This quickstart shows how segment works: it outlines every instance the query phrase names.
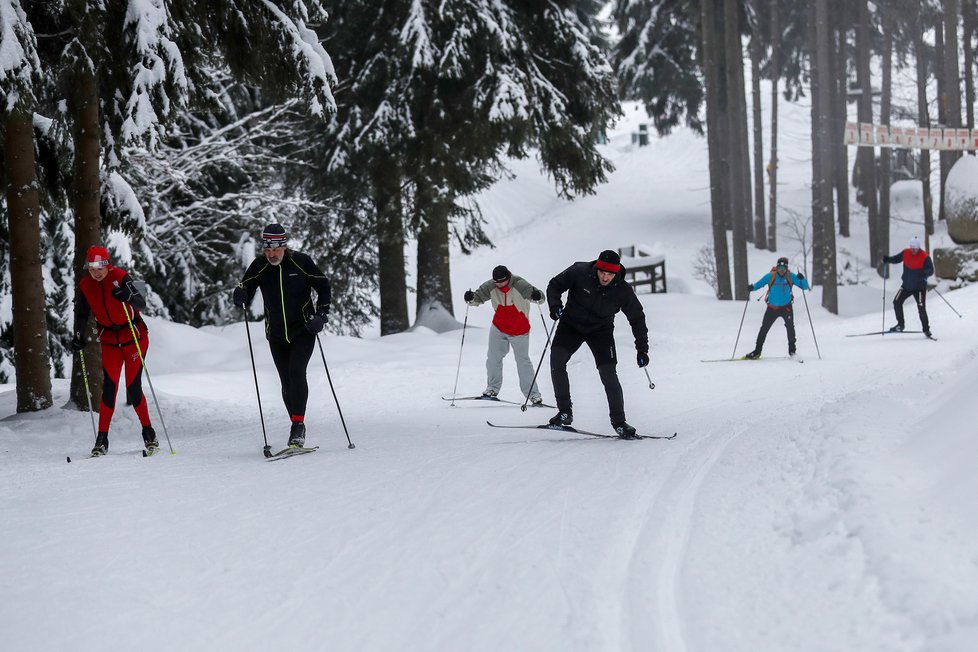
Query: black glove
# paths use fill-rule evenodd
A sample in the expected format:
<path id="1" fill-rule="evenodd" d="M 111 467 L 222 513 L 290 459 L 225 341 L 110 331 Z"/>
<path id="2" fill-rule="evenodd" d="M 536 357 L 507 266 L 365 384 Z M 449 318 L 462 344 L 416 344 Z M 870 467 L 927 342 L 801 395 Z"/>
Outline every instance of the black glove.
<path id="1" fill-rule="evenodd" d="M 637 363 L 638 367 L 643 368 L 649 364 L 650 360 L 648 353 L 640 351 L 637 354 Z"/>
<path id="2" fill-rule="evenodd" d="M 551 307 L 550 312 L 551 319 L 555 321 L 559 319 L 562 315 L 564 310 L 562 305 L 558 304 Z"/>
<path id="3" fill-rule="evenodd" d="M 312 316 L 310 320 L 306 323 L 305 327 L 308 332 L 312 334 L 317 334 L 322 331 L 327 321 L 328 315 L 328 309 L 324 308 Z"/>
<path id="4" fill-rule="evenodd" d="M 750 294 L 754 289 L 752 284 L 749 284 L 748 287 L 748 293 Z"/>
<path id="5" fill-rule="evenodd" d="M 130 294 L 129 290 L 124 285 L 115 287 L 111 292 L 112 297 L 116 299 L 121 302 L 126 302 L 129 300 Z"/>
<path id="6" fill-rule="evenodd" d="M 804 280 L 805 278 L 804 274 L 799 272 L 796 275 L 799 280 Z"/>
<path id="7" fill-rule="evenodd" d="M 243 287 L 239 286 L 234 289 L 232 296 L 233 303 L 238 308 L 245 308 L 248 301 L 247 290 Z"/>
<path id="8" fill-rule="evenodd" d="M 463 298 L 466 303 L 467 303 L 471 302 L 474 298 L 475 297 L 474 292 L 469 289 L 464 293 Z"/>
<path id="9" fill-rule="evenodd" d="M 530 297 L 531 301 L 538 302 L 543 300 L 543 295 L 541 291 L 537 289 L 535 289 L 531 292 Z"/>
<path id="10" fill-rule="evenodd" d="M 76 332 L 71 339 L 69 345 L 70 349 L 74 352 L 82 351 L 85 347 L 86 343 L 84 335 L 80 332 Z"/>

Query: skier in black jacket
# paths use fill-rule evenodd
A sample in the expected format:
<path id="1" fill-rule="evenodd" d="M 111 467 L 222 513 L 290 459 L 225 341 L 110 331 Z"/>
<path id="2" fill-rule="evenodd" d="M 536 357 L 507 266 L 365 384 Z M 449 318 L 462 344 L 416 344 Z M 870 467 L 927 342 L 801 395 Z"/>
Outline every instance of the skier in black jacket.
<path id="1" fill-rule="evenodd" d="M 308 396 L 306 369 L 315 346 L 316 336 L 324 327 L 327 320 L 330 303 L 330 283 L 309 255 L 288 249 L 288 238 L 285 228 L 278 224 L 271 224 L 264 229 L 261 240 L 263 251 L 250 265 L 238 287 L 233 291 L 233 303 L 243 309 L 251 303 L 257 290 L 261 289 L 265 310 L 266 334 L 274 363 L 280 376 L 284 403 L 292 421 L 288 446 L 301 447 L 305 442 L 304 418 Z M 317 295 L 315 307 L 310 292 L 314 289 Z"/>
<path id="2" fill-rule="evenodd" d="M 637 365 L 644 368 L 649 362 L 648 332 L 644 311 L 632 288 L 623 278 L 625 270 L 620 263 L 620 255 L 607 249 L 601 253 L 596 261 L 575 263 L 550 280 L 546 293 L 552 319 L 559 320 L 553 340 L 550 362 L 553 386 L 559 412 L 549 422 L 554 425 L 571 425 L 573 418 L 569 381 L 566 366 L 571 357 L 585 342 L 591 350 L 608 400 L 611 425 L 621 438 L 634 438 L 637 430 L 625 421 L 623 393 L 616 371 L 617 359 L 614 337 L 614 317 L 620 311 L 624 312 L 631 326 L 637 352 Z M 568 292 L 566 308 L 561 300 L 564 292 Z"/>

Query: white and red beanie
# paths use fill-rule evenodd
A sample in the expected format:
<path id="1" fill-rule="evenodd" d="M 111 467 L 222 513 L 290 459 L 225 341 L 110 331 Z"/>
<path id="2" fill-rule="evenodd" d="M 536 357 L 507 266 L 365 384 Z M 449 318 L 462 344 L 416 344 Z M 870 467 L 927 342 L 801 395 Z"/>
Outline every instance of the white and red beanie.
<path id="1" fill-rule="evenodd" d="M 918 250 L 922 248 L 921 239 L 917 236 L 913 236 L 909 242 L 909 248 L 913 249 Z"/>
<path id="2" fill-rule="evenodd" d="M 87 255 L 87 265 L 91 268 L 106 268 L 110 266 L 110 261 L 108 251 L 104 246 L 93 245 L 88 248 Z"/>

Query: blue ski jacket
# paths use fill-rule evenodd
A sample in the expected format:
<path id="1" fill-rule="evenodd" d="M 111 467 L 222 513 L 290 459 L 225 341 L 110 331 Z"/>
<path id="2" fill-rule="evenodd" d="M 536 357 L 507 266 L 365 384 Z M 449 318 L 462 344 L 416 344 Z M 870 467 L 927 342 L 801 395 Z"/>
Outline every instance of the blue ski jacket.
<path id="1" fill-rule="evenodd" d="M 758 290 L 771 284 L 772 275 L 774 275 L 774 283 L 770 287 L 767 298 L 767 304 L 772 307 L 779 308 L 790 304 L 793 300 L 792 289 L 786 276 L 782 276 L 774 272 L 767 274 L 752 285 L 753 290 Z M 788 271 L 792 284 L 799 287 L 803 290 L 811 289 L 806 278 L 799 279 L 797 275 Z"/>

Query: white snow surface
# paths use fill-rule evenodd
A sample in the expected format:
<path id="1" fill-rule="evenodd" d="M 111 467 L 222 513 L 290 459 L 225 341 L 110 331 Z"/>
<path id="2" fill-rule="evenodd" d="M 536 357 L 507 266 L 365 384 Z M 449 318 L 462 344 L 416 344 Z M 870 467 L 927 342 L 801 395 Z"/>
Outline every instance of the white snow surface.
<path id="1" fill-rule="evenodd" d="M 515 179 L 503 181 L 481 198 L 498 248 L 452 258 L 457 320 L 465 318 L 461 292 L 486 280 L 499 263 L 540 287 L 574 261 L 594 259 L 601 249 L 638 244 L 666 257 L 670 294 L 641 294 L 651 333 L 653 391 L 635 363 L 628 323 L 619 316 L 616 333 L 628 418 L 642 433 L 679 434 L 673 441 L 610 441 L 545 430 L 493 429 L 485 422 L 538 425 L 554 412 L 466 401 L 449 404 L 461 351 L 459 396 L 482 392 L 490 307 L 469 310 L 467 330 L 439 334 L 425 328 L 389 337 L 321 337 L 329 369 L 355 449 L 349 449 L 318 350 L 309 365 L 308 443 L 319 452 L 282 461 L 266 462 L 245 325 L 196 329 L 150 317 L 149 370 L 175 453 L 170 456 L 159 417 L 150 403 L 164 453 L 144 460 L 136 417 L 120 396 L 107 458 L 87 459 L 93 436 L 88 414 L 58 408 L 18 416 L 12 385 L 0 395 L 0 645 L 4 651 L 51 650 L 655 650 L 671 652 L 892 651 L 964 652 L 978 649 L 978 478 L 973 396 L 978 379 L 978 288 L 941 292 L 964 317 L 960 319 L 932 292 L 928 304 L 936 342 L 915 334 L 845 338 L 891 325 L 894 280 L 887 287 L 867 269 L 865 213 L 853 216 L 853 238 L 842 242 L 865 284 L 842 287 L 843 317 L 822 310 L 818 289 L 795 300 L 801 364 L 783 360 L 702 363 L 732 355 L 745 303 L 719 302 L 691 272 L 696 251 L 711 240 L 704 140 L 684 131 L 633 150 L 628 136 L 641 114 L 630 108 L 606 150 L 618 169 L 596 195 L 571 202 L 558 200 L 532 162 L 514 164 Z M 802 152 L 807 107 L 783 106 L 781 201 L 806 212 L 809 163 Z M 609 433 L 606 401 L 586 347 L 569 364 L 577 426 Z M 260 325 L 250 325 L 270 445 L 284 447 L 289 425 Z M 783 228 L 779 252 L 750 251 L 751 281 L 762 277 L 779 254 L 801 260 Z M 736 355 L 751 350 L 764 305 L 752 299 L 747 306 Z M 547 341 L 539 314 L 533 314 L 530 353 L 536 364 Z M 772 330 L 764 353 L 774 359 L 787 353 L 780 322 Z M 502 397 L 520 401 L 514 361 L 508 357 Z M 894 221 L 893 242 L 905 242 L 918 226 Z M 919 196 L 902 192 L 908 217 L 919 220 Z M 553 398 L 546 363 L 538 381 L 549 403 Z M 67 382 L 55 381 L 56 406 L 66 402 Z M 908 305 L 908 328 L 918 328 L 916 312 Z"/>

